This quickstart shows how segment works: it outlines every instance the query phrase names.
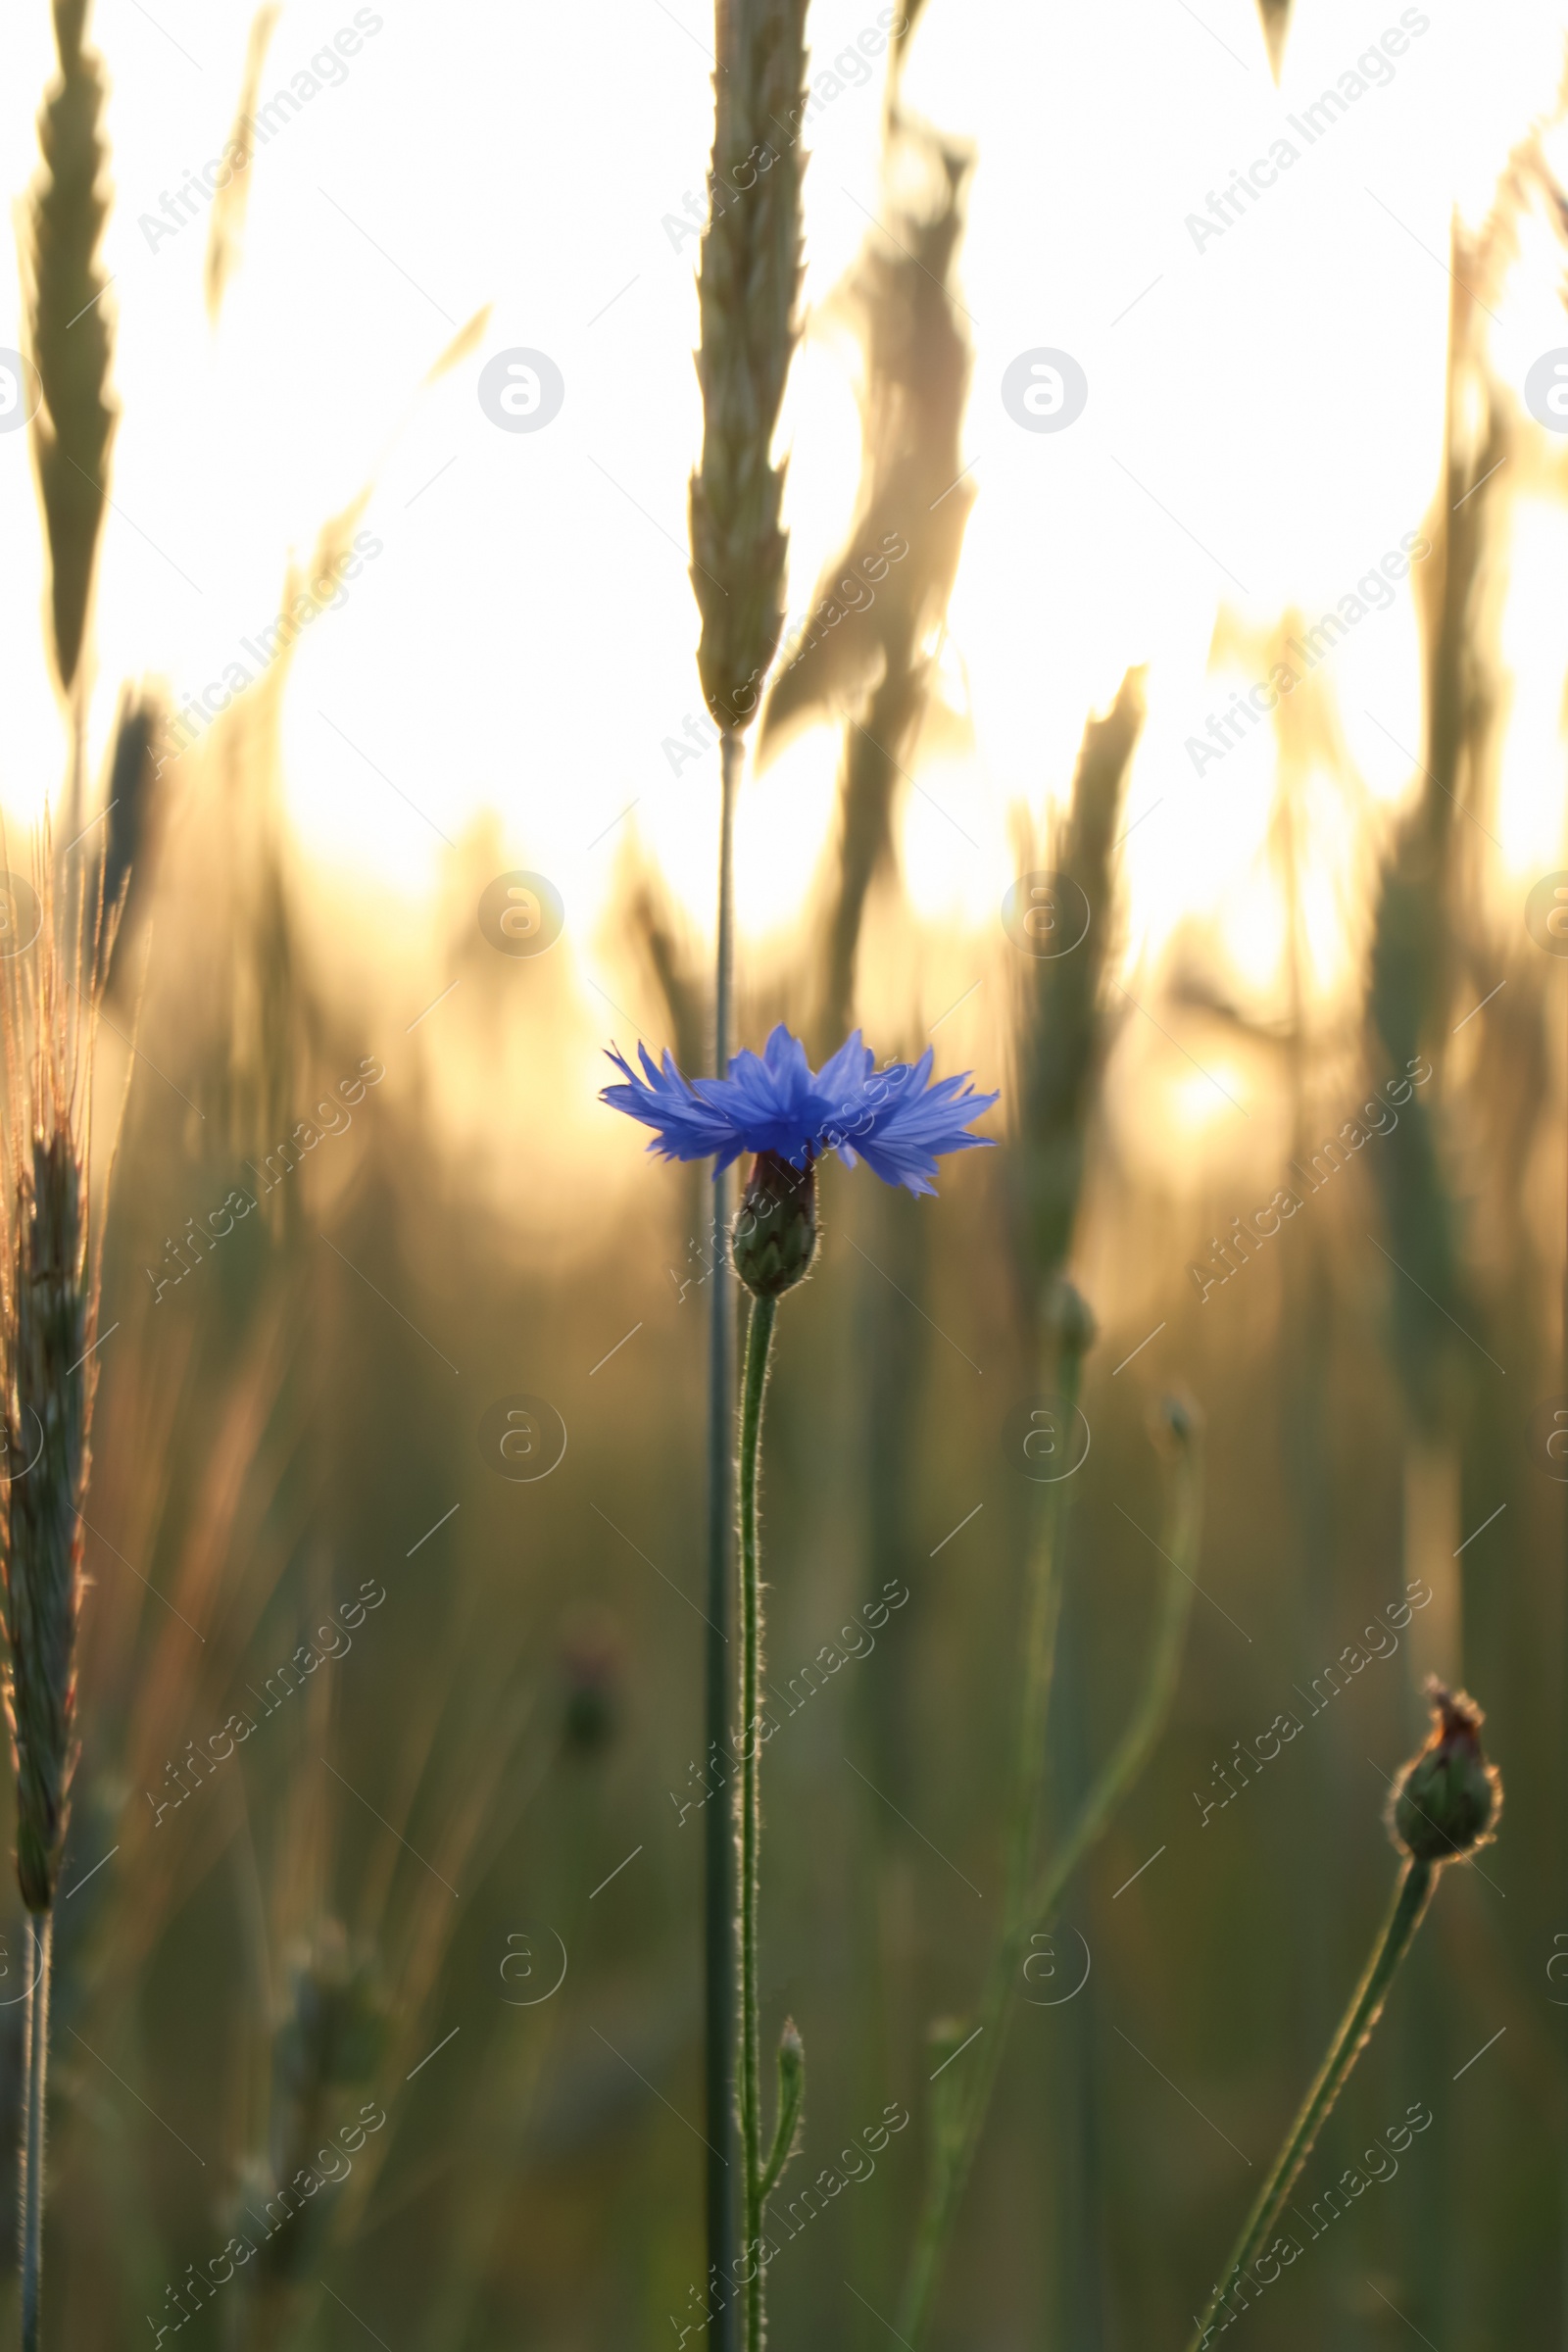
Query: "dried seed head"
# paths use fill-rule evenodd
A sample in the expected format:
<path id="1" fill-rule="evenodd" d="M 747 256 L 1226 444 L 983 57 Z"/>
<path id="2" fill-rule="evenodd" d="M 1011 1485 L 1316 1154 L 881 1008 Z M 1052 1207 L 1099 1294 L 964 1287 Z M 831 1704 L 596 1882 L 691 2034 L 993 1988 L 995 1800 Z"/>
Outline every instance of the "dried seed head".
<path id="1" fill-rule="evenodd" d="M 1479 1735 L 1484 1714 L 1464 1692 L 1451 1693 L 1433 1677 L 1427 1684 L 1435 1725 L 1424 1747 L 1402 1768 L 1392 1808 L 1392 1831 L 1396 1842 L 1415 1859 L 1436 1864 L 1468 1855 L 1489 1839 L 1502 1806 L 1502 1785 L 1497 1769 L 1485 1760 Z"/>
<path id="2" fill-rule="evenodd" d="M 801 127 L 804 112 L 806 0 L 720 0 L 710 221 L 703 242 L 699 286 L 702 342 L 697 358 L 705 423 L 702 459 L 690 489 L 691 576 L 702 618 L 699 667 L 708 708 L 720 727 L 740 732 L 760 705 L 760 684 L 782 634 L 785 538 L 779 526 L 784 468 L 768 462 L 786 376 L 798 336 L 797 307 L 802 270 Z"/>
<path id="3" fill-rule="evenodd" d="M 815 1255 L 818 1240 L 814 1159 L 803 1171 L 775 1152 L 763 1152 L 757 1155 L 732 1230 L 732 1258 L 738 1276 L 755 1296 L 777 1298 L 805 1279 Z"/>

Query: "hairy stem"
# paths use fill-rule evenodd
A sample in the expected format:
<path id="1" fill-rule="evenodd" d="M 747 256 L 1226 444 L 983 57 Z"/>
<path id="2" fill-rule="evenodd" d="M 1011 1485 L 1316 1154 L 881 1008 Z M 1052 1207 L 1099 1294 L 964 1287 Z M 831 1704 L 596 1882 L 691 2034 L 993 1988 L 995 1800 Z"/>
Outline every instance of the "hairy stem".
<path id="1" fill-rule="evenodd" d="M 38 2343 L 45 2170 L 45 2130 L 53 1912 L 26 1912 L 25 1964 L 28 1972 L 25 2009 L 20 2231 L 23 2352 L 35 2352 Z"/>
<path id="2" fill-rule="evenodd" d="M 706 2189 L 710 2276 L 727 2284 L 714 2319 L 715 2352 L 736 2352 L 735 2314 L 726 2290 L 735 2276 L 735 2158 L 738 2153 L 733 2068 L 736 2034 L 736 1931 L 735 1843 L 727 1807 L 715 1803 L 705 1811 L 705 2104 L 708 2156 Z M 725 1755 L 730 1726 L 729 1629 L 733 1622 L 731 1567 L 734 1520 L 733 1389 L 734 1385 L 734 1300 L 726 1263 L 733 1202 L 733 1175 L 727 1171 L 713 1183 L 709 1405 L 707 1635 L 705 1657 L 705 1772 Z M 727 732 L 721 744 L 721 808 L 714 1006 L 714 1075 L 725 1076 L 731 1049 L 734 948 L 733 836 L 735 800 L 744 754 L 741 737 Z"/>
<path id="3" fill-rule="evenodd" d="M 1210 2295 L 1188 2351 L 1200 2352 L 1213 2330 L 1213 2324 L 1243 2274 L 1259 2254 L 1276 2224 L 1298 2177 L 1359 2054 L 1376 2026 L 1396 1975 L 1424 1914 L 1436 1876 L 1435 1864 L 1412 1857 L 1403 1866 L 1391 1911 L 1375 1944 L 1366 1969 L 1316 2078 L 1249 2216 L 1220 2283 Z"/>
<path id="4" fill-rule="evenodd" d="M 765 2180 L 760 2101 L 760 2040 L 759 1929 L 760 1803 L 758 1693 L 761 1668 L 762 1611 L 758 1521 L 758 1493 L 763 1397 L 777 1300 L 760 1295 L 753 1301 L 748 1331 L 741 1413 L 740 1494 L 741 1539 L 742 1672 L 740 1739 L 742 1785 L 739 1830 L 741 1883 L 742 2020 L 740 2070 L 745 2193 L 745 2244 L 753 2263 L 747 2287 L 745 2352 L 760 2352 L 764 2340 L 763 2269 L 760 2247 Z"/>

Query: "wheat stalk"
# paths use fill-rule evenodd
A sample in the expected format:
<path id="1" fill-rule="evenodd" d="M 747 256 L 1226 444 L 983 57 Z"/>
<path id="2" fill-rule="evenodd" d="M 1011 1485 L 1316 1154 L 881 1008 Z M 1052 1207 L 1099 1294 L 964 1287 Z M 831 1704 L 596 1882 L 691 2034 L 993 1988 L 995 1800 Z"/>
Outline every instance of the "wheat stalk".
<path id="1" fill-rule="evenodd" d="M 689 492 L 691 576 L 702 621 L 698 662 L 707 706 L 721 730 L 721 795 L 713 1069 L 722 1079 L 729 1060 L 734 952 L 733 828 L 744 734 L 782 633 L 786 543 L 780 520 L 784 468 L 772 466 L 770 450 L 797 330 L 802 245 L 800 126 L 804 114 L 806 0 L 716 0 L 714 138 L 699 279 L 701 342 L 696 361 L 704 409 L 704 447 Z M 708 1816 L 705 1838 L 705 2039 L 709 2262 L 730 2277 L 735 2253 L 734 2182 L 740 2174 L 733 2075 L 737 2021 L 737 1862 L 730 1825 L 716 1805 Z M 714 1184 L 708 1438 L 709 1482 L 705 1742 L 724 1746 L 730 1727 L 730 1645 L 735 1500 L 732 1423 L 735 1353 L 734 1308 L 725 1270 L 733 1186 L 725 1175 Z M 727 2305 L 717 2321 L 721 2352 L 731 2352 L 736 2319 Z"/>

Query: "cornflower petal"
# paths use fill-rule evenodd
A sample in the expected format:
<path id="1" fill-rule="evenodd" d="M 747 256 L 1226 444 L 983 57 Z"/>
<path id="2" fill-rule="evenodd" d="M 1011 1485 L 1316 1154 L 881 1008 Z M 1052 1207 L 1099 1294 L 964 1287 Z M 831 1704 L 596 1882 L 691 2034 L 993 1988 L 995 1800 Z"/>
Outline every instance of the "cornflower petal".
<path id="1" fill-rule="evenodd" d="M 933 1051 L 928 1047 L 916 1064 L 895 1063 L 878 1072 L 858 1029 L 814 1075 L 802 1043 L 780 1022 L 768 1036 L 761 1056 L 745 1048 L 733 1056 L 726 1078 L 686 1080 L 666 1049 L 660 1067 L 641 1045 L 642 1079 L 612 1049 L 610 1055 L 626 1082 L 602 1089 L 602 1101 L 656 1130 L 649 1151 L 670 1159 L 715 1158 L 715 1175 L 745 1152 L 774 1154 L 799 1168 L 809 1165 L 822 1152 L 833 1149 L 851 1169 L 862 1158 L 882 1181 L 918 1195 L 932 1193 L 939 1155 L 991 1143 L 992 1139 L 968 1133 L 969 1122 L 996 1103 L 998 1095 L 976 1093 L 967 1072 L 932 1083 Z"/>

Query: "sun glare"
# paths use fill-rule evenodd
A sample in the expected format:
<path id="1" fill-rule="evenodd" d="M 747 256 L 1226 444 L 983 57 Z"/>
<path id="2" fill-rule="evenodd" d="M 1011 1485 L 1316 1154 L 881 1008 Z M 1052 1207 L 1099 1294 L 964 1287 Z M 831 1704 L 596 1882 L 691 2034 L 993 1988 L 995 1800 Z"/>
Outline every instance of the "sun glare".
<path id="1" fill-rule="evenodd" d="M 286 572 L 356 500 L 364 562 L 288 653 L 282 738 L 290 817 L 310 855 L 417 904 L 479 811 L 498 813 L 506 853 L 558 877 L 585 954 L 628 837 L 659 864 L 693 924 L 710 929 L 717 758 L 696 676 L 683 487 L 699 444 L 694 280 L 710 104 L 701 43 L 675 11 L 635 17 L 635 113 L 617 87 L 605 125 L 617 168 L 583 172 L 574 112 L 543 102 L 554 69 L 584 73 L 564 26 L 529 24 L 529 72 L 510 72 L 523 34 L 494 11 L 447 32 L 466 107 L 431 105 L 431 28 L 395 12 L 301 0 L 275 25 L 263 85 L 315 90 L 265 137 L 249 175 L 238 259 L 215 328 L 204 312 L 205 158 L 221 154 L 241 86 L 248 10 L 177 0 L 155 23 L 129 0 L 104 0 L 94 26 L 112 74 L 115 202 L 107 236 L 122 410 L 99 595 L 89 751 L 102 761 L 122 678 L 161 676 L 204 735 L 230 699 L 273 673 Z M 908 891 L 926 922 L 983 932 L 1012 877 L 1012 810 L 1062 805 L 1086 716 L 1144 663 L 1150 715 L 1130 786 L 1128 953 L 1152 954 L 1195 906 L 1232 904 L 1256 874 L 1274 791 L 1273 729 L 1262 722 L 1216 758 L 1213 726 L 1257 673 L 1208 662 L 1220 608 L 1266 631 L 1287 608 L 1332 613 L 1424 517 L 1438 478 L 1450 203 L 1482 211 L 1509 146 L 1552 102 L 1557 48 L 1542 23 L 1497 21 L 1478 110 L 1470 31 L 1434 15 L 1352 117 L 1309 143 L 1290 122 L 1366 44 L 1348 5 L 1304 12 L 1274 92 L 1249 0 L 1208 12 L 1089 13 L 1044 71 L 1045 27 L 1006 19 L 1010 71 L 991 70 L 1003 15 L 935 13 L 911 54 L 909 99 L 975 151 L 960 278 L 973 373 L 961 443 L 973 507 L 941 657 L 963 715 L 921 749 L 898 817 Z M 879 82 L 850 67 L 867 0 L 816 0 L 814 55 L 841 60 L 807 177 L 808 335 L 785 402 L 793 617 L 851 525 L 858 463 L 858 352 L 832 293 L 878 215 Z M 1516 679 L 1498 804 L 1510 862 L 1544 856 L 1540 780 L 1559 772 L 1563 510 L 1555 495 L 1519 512 L 1503 641 Z M 836 825 L 836 734 L 814 727 L 746 787 L 737 842 L 741 931 L 760 940 L 794 919 Z M 1402 579 L 1318 672 L 1380 797 L 1407 790 L 1418 762 L 1416 612 Z M 0 793 L 15 811 L 59 789 L 67 733 L 33 662 L 12 681 Z M 33 482 L 23 434 L 0 442 L 0 519 L 13 555 L 0 585 L 8 643 L 27 643 L 43 589 Z M 486 355 L 518 344 L 550 354 L 565 391 L 550 433 L 497 433 L 475 395 Z M 1087 407 L 1070 433 L 1021 432 L 998 389 L 1014 354 L 1042 345 L 1070 351 L 1087 376 Z M 0 131 L 24 159 L 48 60 L 41 15 L 10 24 Z M 1102 117 L 1074 92 L 1106 85 L 1128 38 L 1157 54 L 1160 103 L 1128 120 L 1110 169 Z M 1286 141 L 1300 151 L 1267 187 L 1273 239 L 1209 212 L 1218 155 L 1243 166 Z M 1272 984 L 1257 912 L 1228 942 L 1249 986 Z M 457 330 L 490 305 L 474 354 L 426 381 Z M 387 119 L 419 123 L 418 172 L 381 135 Z M 0 259 L 0 311 L 21 328 L 15 257 Z M 1541 287 L 1517 293 L 1535 324 L 1498 334 L 1541 338 Z"/>

